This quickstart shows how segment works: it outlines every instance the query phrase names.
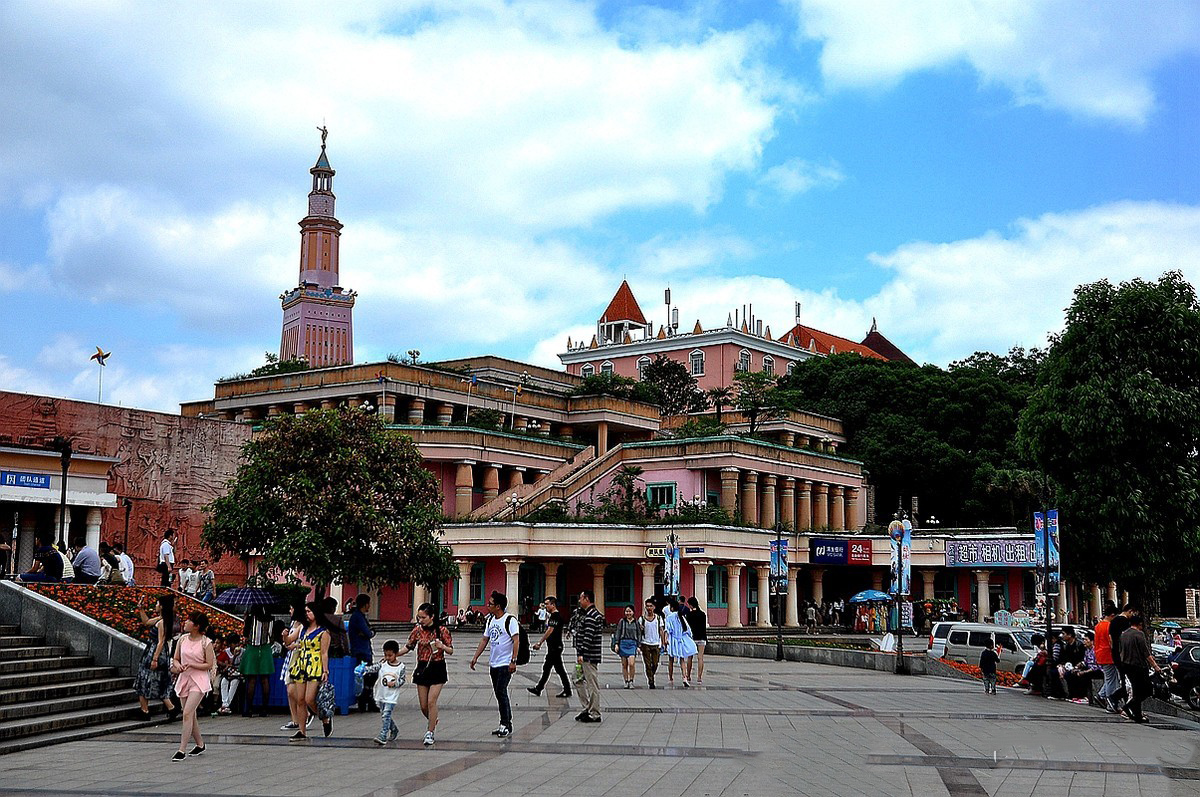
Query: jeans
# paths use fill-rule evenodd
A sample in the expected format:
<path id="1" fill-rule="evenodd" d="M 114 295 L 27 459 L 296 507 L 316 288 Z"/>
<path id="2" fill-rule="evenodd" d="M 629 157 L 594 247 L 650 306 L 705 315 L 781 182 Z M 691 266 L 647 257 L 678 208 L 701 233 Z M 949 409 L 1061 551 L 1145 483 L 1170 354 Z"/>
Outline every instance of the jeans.
<path id="1" fill-rule="evenodd" d="M 508 690 L 512 675 L 507 666 L 490 667 L 490 674 L 498 706 L 500 718 L 500 725 L 511 730 L 512 726 L 512 717 L 510 700 Z"/>
<path id="2" fill-rule="evenodd" d="M 202 602 L 211 603 L 213 598 L 213 590 L 206 590 L 199 598 Z"/>
<path id="3" fill-rule="evenodd" d="M 222 676 L 219 683 L 222 708 L 229 709 L 240 685 L 240 679 L 233 678 L 229 678 Z"/>
<path id="4" fill-rule="evenodd" d="M 535 688 L 540 692 L 545 686 L 549 678 L 552 669 L 557 673 L 562 683 L 562 691 L 570 695 L 571 690 L 570 683 L 562 659 L 563 649 L 547 648 L 546 658 L 543 664 L 541 677 Z"/>
<path id="5" fill-rule="evenodd" d="M 583 712 L 594 719 L 600 717 L 600 698 L 598 680 L 598 664 L 586 661 L 582 665 L 584 681 L 580 686 L 579 691 Z"/>
<path id="6" fill-rule="evenodd" d="M 381 723 L 380 733 L 378 738 L 385 741 L 389 739 L 390 735 L 394 733 L 398 735 L 398 728 L 392 719 L 392 715 L 397 703 L 380 703 Z"/>

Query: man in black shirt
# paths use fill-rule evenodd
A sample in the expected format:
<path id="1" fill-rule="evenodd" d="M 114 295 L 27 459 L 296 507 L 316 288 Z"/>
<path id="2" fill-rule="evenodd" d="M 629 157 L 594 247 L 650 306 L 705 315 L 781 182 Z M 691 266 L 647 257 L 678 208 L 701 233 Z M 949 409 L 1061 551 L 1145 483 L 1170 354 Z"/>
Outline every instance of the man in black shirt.
<path id="1" fill-rule="evenodd" d="M 1127 604 L 1121 613 L 1117 614 L 1109 623 L 1109 633 L 1114 662 L 1120 674 L 1119 688 L 1107 697 L 1117 710 L 1126 699 L 1125 680 L 1127 675 L 1125 666 L 1122 660 L 1120 642 L 1123 632 L 1130 627 L 1130 618 L 1135 614 L 1140 614 L 1140 609 L 1132 604 Z"/>
<path id="2" fill-rule="evenodd" d="M 693 639 L 697 647 L 696 665 L 697 669 L 697 683 L 703 683 L 704 663 L 704 654 L 707 638 L 707 620 L 705 612 L 700 609 L 699 604 L 695 596 L 687 598 L 688 611 L 686 615 L 686 621 L 692 632 Z"/>
<path id="3" fill-rule="evenodd" d="M 571 698 L 570 683 L 563 664 L 562 655 L 564 647 L 562 631 L 563 627 L 562 617 L 557 608 L 556 597 L 548 596 L 543 602 L 548 614 L 545 631 L 540 640 L 533 644 L 533 649 L 538 650 L 544 642 L 547 646 L 547 652 L 543 667 L 541 678 L 535 687 L 529 687 L 527 691 L 539 697 L 547 682 L 552 668 L 556 671 L 562 683 L 562 691 L 555 697 L 564 698 Z"/>
<path id="4" fill-rule="evenodd" d="M 1153 656 L 1149 642 L 1143 631 L 1143 620 L 1139 613 L 1129 619 L 1130 627 L 1122 631 L 1120 647 L 1125 672 L 1131 686 L 1131 695 L 1125 710 L 1126 715 L 1135 722 L 1142 723 L 1149 721 L 1141 712 L 1141 704 L 1152 692 L 1149 670 L 1162 671 Z"/>

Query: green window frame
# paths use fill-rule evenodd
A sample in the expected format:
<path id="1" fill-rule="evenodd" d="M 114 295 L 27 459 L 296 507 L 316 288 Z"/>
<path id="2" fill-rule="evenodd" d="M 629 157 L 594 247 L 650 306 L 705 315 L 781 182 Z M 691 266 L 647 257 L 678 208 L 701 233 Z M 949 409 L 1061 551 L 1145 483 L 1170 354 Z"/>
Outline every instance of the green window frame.
<path id="1" fill-rule="evenodd" d="M 484 604 L 485 585 L 484 576 L 485 568 L 483 563 L 475 563 L 471 569 L 470 575 L 469 598 L 471 605 Z"/>
<path id="2" fill-rule="evenodd" d="M 605 569 L 604 578 L 604 595 L 605 607 L 627 606 L 634 603 L 633 580 L 633 567 L 629 565 L 610 565 Z"/>
<path id="3" fill-rule="evenodd" d="M 707 577 L 707 604 L 709 608 L 728 608 L 728 572 L 726 567 L 716 564 L 708 566 Z"/>
<path id="4" fill-rule="evenodd" d="M 677 504 L 677 484 L 673 482 L 662 482 L 658 483 L 647 483 L 647 505 L 652 509 L 674 509 Z"/>

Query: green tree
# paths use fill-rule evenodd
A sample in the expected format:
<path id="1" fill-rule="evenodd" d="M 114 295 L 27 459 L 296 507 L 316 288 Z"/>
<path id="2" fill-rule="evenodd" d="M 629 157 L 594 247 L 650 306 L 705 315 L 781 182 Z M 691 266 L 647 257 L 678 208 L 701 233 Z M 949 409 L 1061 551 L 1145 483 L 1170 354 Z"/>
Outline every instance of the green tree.
<path id="1" fill-rule="evenodd" d="M 1200 310 L 1194 288 L 1176 271 L 1150 282 L 1137 279 L 1114 286 L 1105 280 L 1079 287 L 1067 312 L 1065 329 L 1053 342 L 1020 424 L 1021 436 L 1055 487 L 1054 501 L 1060 510 L 1064 568 L 1070 577 L 1087 581 L 1118 581 L 1145 598 L 1181 579 L 1195 580 L 1200 564 Z"/>
<path id="2" fill-rule="evenodd" d="M 616 375 L 612 373 L 602 373 L 584 377 L 582 382 L 571 391 L 571 395 L 575 396 L 594 395 L 608 395 L 620 398 L 629 398 L 632 390 L 636 383 L 633 379 Z"/>
<path id="3" fill-rule="evenodd" d="M 746 419 L 749 426 L 748 433 L 751 437 L 756 434 L 761 423 L 784 416 L 788 408 L 788 402 L 783 391 L 778 388 L 779 379 L 774 375 L 763 372 L 738 371 L 734 376 L 736 394 L 734 405 Z"/>
<path id="4" fill-rule="evenodd" d="M 402 581 L 433 584 L 452 578 L 456 572 L 448 548 L 439 542 L 442 503 L 435 477 L 421 466 L 422 457 L 410 438 L 386 429 L 378 417 L 358 410 L 315 410 L 299 415 L 281 415 L 267 421 L 262 431 L 243 447 L 243 460 L 224 495 L 210 504 L 201 540 L 216 555 L 261 555 L 260 575 L 274 568 L 298 572 L 315 586 L 337 581 L 369 586 L 392 585 Z"/>
<path id="5" fill-rule="evenodd" d="M 664 420 L 704 409 L 707 403 L 694 378 L 684 363 L 659 355 L 643 369 L 643 378 L 633 389 L 630 397 L 654 404 L 659 407 L 660 413 Z"/>
<path id="6" fill-rule="evenodd" d="M 499 410 L 492 408 L 473 408 L 470 412 L 465 426 L 492 431 L 500 430 L 503 426 L 505 421 L 505 413 Z"/>
<path id="7" fill-rule="evenodd" d="M 716 421 L 719 425 L 723 423 L 722 413 L 724 406 L 729 406 L 733 403 L 735 396 L 733 389 L 727 386 L 712 387 L 706 391 L 705 395 L 710 405 L 713 406 L 716 412 Z"/>

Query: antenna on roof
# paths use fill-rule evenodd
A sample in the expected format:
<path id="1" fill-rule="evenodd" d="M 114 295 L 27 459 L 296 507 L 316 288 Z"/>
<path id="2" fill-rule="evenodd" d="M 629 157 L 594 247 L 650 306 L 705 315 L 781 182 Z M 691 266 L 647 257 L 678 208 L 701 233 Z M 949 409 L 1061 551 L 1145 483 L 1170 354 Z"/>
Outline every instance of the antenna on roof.
<path id="1" fill-rule="evenodd" d="M 797 301 L 795 303 L 795 320 L 797 325 L 800 325 L 801 321 L 801 302 Z"/>
<path id="2" fill-rule="evenodd" d="M 664 292 L 664 302 L 666 306 L 666 313 L 667 317 L 666 321 L 667 333 L 668 335 L 672 334 L 671 329 L 671 315 L 670 311 L 671 307 L 671 291 L 668 285 Z"/>
<path id="3" fill-rule="evenodd" d="M 670 318 L 670 322 L 672 330 L 672 334 L 676 334 L 679 326 L 679 309 L 676 307 L 671 310 Z"/>

